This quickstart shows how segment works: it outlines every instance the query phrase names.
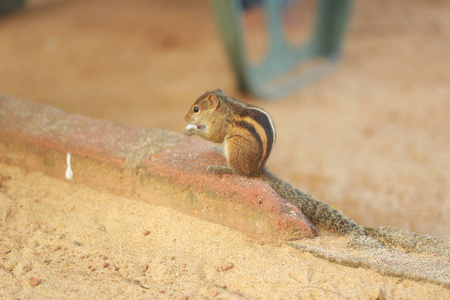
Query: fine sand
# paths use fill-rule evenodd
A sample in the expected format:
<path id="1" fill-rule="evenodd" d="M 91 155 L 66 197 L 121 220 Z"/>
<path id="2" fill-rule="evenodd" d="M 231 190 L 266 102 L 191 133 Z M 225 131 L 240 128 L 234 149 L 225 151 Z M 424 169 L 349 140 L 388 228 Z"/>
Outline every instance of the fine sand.
<path id="1" fill-rule="evenodd" d="M 151 205 L 147 203 L 113 196 L 43 176 L 38 173 L 26 173 L 19 168 L 0 165 L 0 237 L 1 260 L 0 277 L 0 297 L 8 296 L 12 299 L 47 298 L 144 298 L 193 299 L 197 298 L 242 299 L 248 298 L 281 299 L 313 298 L 340 299 L 344 298 L 375 299 L 381 294 L 389 298 L 404 299 L 445 299 L 450 297 L 450 291 L 442 286 L 381 275 L 376 272 L 360 268 L 354 268 L 333 264 L 288 246 L 263 245 L 236 231 L 188 216 L 167 208 Z M 339 243 L 339 239 L 334 239 L 333 244 Z M 322 247 L 327 248 L 327 243 L 322 243 Z"/>

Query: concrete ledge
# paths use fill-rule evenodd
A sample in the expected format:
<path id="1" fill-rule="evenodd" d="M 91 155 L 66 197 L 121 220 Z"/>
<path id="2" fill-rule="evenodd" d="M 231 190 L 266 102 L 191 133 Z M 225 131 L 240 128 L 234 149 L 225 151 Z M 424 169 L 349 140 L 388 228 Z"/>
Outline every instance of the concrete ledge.
<path id="1" fill-rule="evenodd" d="M 313 235 L 308 222 L 299 209 L 277 195 L 271 187 L 257 179 L 247 179 L 237 176 L 228 175 L 220 176 L 206 173 L 206 167 L 211 164 L 226 164 L 223 155 L 198 140 L 187 138 L 173 132 L 120 125 L 115 123 L 67 113 L 57 108 L 29 101 L 15 99 L 7 96 L 0 96 L 0 162 L 21 167 L 28 171 L 39 171 L 49 176 L 65 180 L 67 153 L 71 153 L 71 164 L 74 176 L 71 181 L 75 184 L 82 184 L 102 191 L 171 207 L 182 212 L 225 225 L 255 236 L 265 241 L 273 241 L 309 237 Z"/>

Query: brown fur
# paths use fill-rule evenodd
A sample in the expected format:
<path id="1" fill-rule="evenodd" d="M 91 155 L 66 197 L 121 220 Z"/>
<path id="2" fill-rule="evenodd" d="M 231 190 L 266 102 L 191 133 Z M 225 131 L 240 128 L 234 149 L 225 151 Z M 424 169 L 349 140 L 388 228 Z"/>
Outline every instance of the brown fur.
<path id="1" fill-rule="evenodd" d="M 289 200 L 301 209 L 313 224 L 320 225 L 342 234 L 346 234 L 352 232 L 363 233 L 362 227 L 346 217 L 340 212 L 306 194 L 280 179 L 269 171 L 265 164 L 271 152 L 275 137 L 275 129 L 270 115 L 260 108 L 246 104 L 227 95 L 219 89 L 205 93 L 195 101 L 185 118 L 189 124 L 185 131 L 185 135 L 198 135 L 210 141 L 225 144 L 225 152 L 229 167 L 219 166 L 209 166 L 208 171 L 215 173 L 234 173 L 249 177 L 260 177 L 276 190 L 278 194 Z"/>

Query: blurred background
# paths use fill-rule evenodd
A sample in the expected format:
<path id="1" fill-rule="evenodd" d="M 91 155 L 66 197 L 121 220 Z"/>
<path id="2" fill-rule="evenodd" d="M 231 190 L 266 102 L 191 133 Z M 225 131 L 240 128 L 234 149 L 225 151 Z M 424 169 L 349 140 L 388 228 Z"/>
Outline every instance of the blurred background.
<path id="1" fill-rule="evenodd" d="M 23 9 L 0 14 L 0 93 L 52 105 L 70 112 L 126 124 L 182 132 L 185 125 L 183 118 L 193 101 L 205 91 L 220 87 L 237 98 L 262 107 L 271 113 L 277 129 L 277 143 L 268 162 L 270 169 L 299 188 L 336 207 L 363 225 L 390 225 L 450 239 L 450 17 L 450 0 L 377 0 L 355 1 L 340 62 L 335 69 L 324 77 L 275 101 L 269 101 L 240 93 L 217 26 L 210 2 L 205 0 L 168 1 L 136 0 L 29 0 Z M 259 34 L 263 18 L 257 12 L 247 11 L 243 17 L 249 31 L 248 54 L 257 58 L 262 55 L 266 36 Z M 283 18 L 288 30 L 293 29 L 294 37 L 307 38 L 305 31 L 295 34 L 295 28 L 307 28 L 313 24 L 306 12 L 315 5 L 301 5 L 306 11 L 287 13 Z"/>

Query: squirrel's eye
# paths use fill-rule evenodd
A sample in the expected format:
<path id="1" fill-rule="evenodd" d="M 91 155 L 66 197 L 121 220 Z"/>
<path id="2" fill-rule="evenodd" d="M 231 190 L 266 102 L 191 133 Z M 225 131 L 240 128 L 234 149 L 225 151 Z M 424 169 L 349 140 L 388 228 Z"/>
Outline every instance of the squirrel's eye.
<path id="1" fill-rule="evenodd" d="M 199 112 L 199 107 L 198 106 L 194 106 L 193 109 L 194 112 L 197 113 Z"/>

